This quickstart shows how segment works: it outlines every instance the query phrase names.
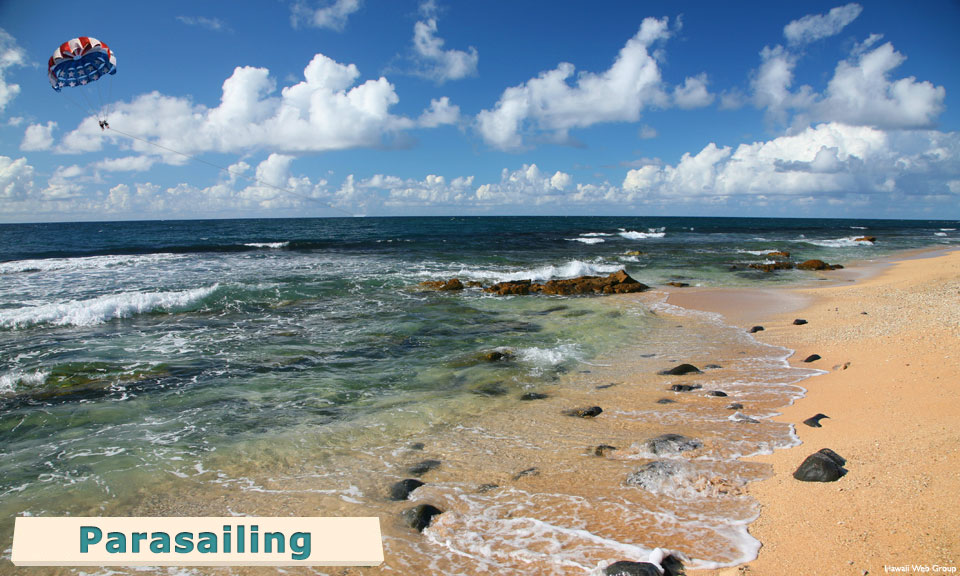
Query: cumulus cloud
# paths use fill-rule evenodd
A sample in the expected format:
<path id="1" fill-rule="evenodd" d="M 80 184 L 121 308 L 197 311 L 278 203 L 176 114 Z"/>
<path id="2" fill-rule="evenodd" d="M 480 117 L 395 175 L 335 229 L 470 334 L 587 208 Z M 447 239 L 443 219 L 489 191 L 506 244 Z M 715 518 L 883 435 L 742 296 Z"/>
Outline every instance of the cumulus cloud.
<path id="1" fill-rule="evenodd" d="M 478 187 L 473 198 L 480 205 L 532 205 L 555 204 L 562 202 L 568 195 L 567 191 L 572 187 L 573 179 L 569 174 L 559 171 L 549 174 L 543 174 L 536 164 L 524 164 L 520 169 L 511 171 L 507 169 L 502 170 L 500 182 L 484 184 Z"/>
<path id="2" fill-rule="evenodd" d="M 7 33 L 4 29 L 0 28 L 0 113 L 4 112 L 6 107 L 20 92 L 20 85 L 11 83 L 6 80 L 6 72 L 9 68 L 24 66 L 26 63 L 26 56 L 24 51 L 17 43 L 14 37 Z"/>
<path id="3" fill-rule="evenodd" d="M 791 91 L 794 77 L 794 70 L 798 57 L 780 46 L 774 48 L 766 47 L 761 51 L 761 65 L 751 81 L 754 105 L 758 108 L 765 109 L 768 119 L 780 123 L 785 123 L 791 109 L 808 107 L 816 100 L 812 87 L 804 85 L 796 91 Z"/>
<path id="4" fill-rule="evenodd" d="M 0 156 L 0 197 L 7 201 L 14 201 L 23 200 L 33 191 L 34 185 L 33 179 L 34 173 L 34 168 L 28 164 L 25 158 L 14 159 L 6 156 Z"/>
<path id="5" fill-rule="evenodd" d="M 52 147 L 54 140 L 52 134 L 57 125 L 57 122 L 50 121 L 45 124 L 34 124 L 28 127 L 25 131 L 24 139 L 22 140 L 20 148 L 25 151 L 38 151 L 47 150 Z"/>
<path id="6" fill-rule="evenodd" d="M 799 198 L 828 199 L 854 194 L 916 194 L 926 190 L 946 189 L 948 181 L 960 171 L 960 134 L 933 132 L 888 132 L 865 126 L 853 126 L 837 123 L 823 123 L 796 134 L 739 146 L 735 149 L 710 143 L 697 154 L 685 154 L 676 165 L 650 165 L 628 171 L 622 185 L 624 191 L 638 198 L 693 203 L 706 199 L 721 201 L 737 200 L 750 204 L 761 198 L 795 201 Z"/>
<path id="7" fill-rule="evenodd" d="M 339 63 L 322 54 L 317 54 L 304 69 L 304 80 L 277 92 L 275 82 L 266 68 L 238 67 L 223 83 L 220 104 L 213 108 L 194 104 L 189 100 L 153 92 L 116 105 L 110 119 L 113 131 L 101 132 L 94 118 L 86 118 L 78 128 L 66 135 L 58 150 L 65 153 L 98 151 L 106 140 L 112 140 L 137 152 L 158 156 L 166 163 L 181 163 L 190 155 L 208 151 L 239 152 L 265 148 L 280 153 L 294 154 L 383 145 L 400 132 L 418 125 L 416 120 L 392 114 L 390 109 L 400 100 L 393 85 L 384 77 L 359 83 L 360 72 L 355 65 Z M 434 101 L 419 119 L 419 126 L 430 127 L 455 121 L 460 111 L 445 98 Z M 151 144 L 126 138 L 124 132 L 148 140 Z"/>
<path id="8" fill-rule="evenodd" d="M 894 49 L 891 43 L 887 42 L 872 50 L 858 54 L 853 58 L 843 61 L 838 64 L 822 99 L 812 112 L 816 119 L 841 121 L 850 124 L 875 126 L 885 128 L 924 128 L 932 126 L 944 108 L 945 89 L 926 81 L 919 81 L 914 77 L 891 80 L 890 73 L 905 61 L 906 57 Z"/>
<path id="9" fill-rule="evenodd" d="M 479 56 L 477 50 L 471 46 L 467 51 L 452 49 L 444 49 L 445 41 L 438 36 L 437 11 L 435 4 L 431 1 L 421 4 L 421 12 L 426 18 L 415 23 L 413 44 L 417 62 L 419 67 L 415 72 L 420 75 L 432 79 L 439 83 L 476 75 Z"/>
<path id="10" fill-rule="evenodd" d="M 460 116 L 460 109 L 458 106 L 451 104 L 448 97 L 443 97 L 439 99 L 433 99 L 429 108 L 422 113 L 417 122 L 419 126 L 430 128 L 436 127 L 442 125 L 456 124 L 459 120 Z"/>
<path id="11" fill-rule="evenodd" d="M 304 24 L 314 27 L 335 30 L 343 30 L 349 17 L 361 8 L 361 0 L 336 0 L 328 2 L 317 8 L 310 7 L 306 2 L 298 2 L 292 6 L 291 22 L 294 27 Z"/>
<path id="12" fill-rule="evenodd" d="M 690 109 L 704 107 L 710 105 L 716 97 L 707 90 L 708 79 L 706 74 L 703 73 L 695 77 L 690 77 L 686 78 L 683 85 L 676 86 L 673 93 L 675 105 L 682 109 Z"/>
<path id="13" fill-rule="evenodd" d="M 560 139 L 566 138 L 568 129 L 608 122 L 636 121 L 645 107 L 652 105 L 666 105 L 669 99 L 663 91 L 660 71 L 656 58 L 648 52 L 653 43 L 670 37 L 667 19 L 645 18 L 635 36 L 626 43 L 609 69 L 601 73 L 582 72 L 574 80 L 575 66 L 569 63 L 560 63 L 555 69 L 544 72 L 520 85 L 506 89 L 493 109 L 481 111 L 477 117 L 477 130 L 488 144 L 501 149 L 517 149 L 523 147 L 523 134 L 528 131 L 541 131 Z"/>
<path id="14" fill-rule="evenodd" d="M 856 19 L 861 13 L 863 9 L 859 4 L 851 3 L 846 5 L 833 8 L 826 14 L 807 15 L 786 25 L 784 29 L 784 35 L 790 44 L 797 45 L 807 44 L 817 40 L 838 34 L 845 27 Z"/>

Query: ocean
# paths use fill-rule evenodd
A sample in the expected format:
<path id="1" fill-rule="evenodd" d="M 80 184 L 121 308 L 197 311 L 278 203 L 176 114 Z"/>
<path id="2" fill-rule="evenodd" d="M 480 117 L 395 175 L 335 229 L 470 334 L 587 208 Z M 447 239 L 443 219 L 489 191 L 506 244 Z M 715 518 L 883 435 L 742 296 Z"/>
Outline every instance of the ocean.
<path id="1" fill-rule="evenodd" d="M 791 427 L 768 420 L 782 406 L 803 395 L 802 381 L 819 371 L 788 366 L 789 350 L 764 345 L 718 316 L 671 307 L 657 288 L 670 281 L 699 286 L 751 287 L 814 282 L 830 273 L 753 270 L 785 250 L 795 262 L 817 258 L 837 265 L 884 258 L 905 250 L 958 244 L 960 221 L 932 221 L 597 217 L 438 217 L 116 222 L 0 225 L 0 542 L 4 543 L 0 572 L 13 573 L 9 546 L 15 515 L 269 516 L 318 515 L 380 516 L 386 564 L 349 574 L 587 574 L 616 559 L 642 560 L 655 547 L 679 550 L 693 567 L 716 567 L 751 560 L 760 546 L 746 530 L 759 511 L 742 487 L 770 470 L 739 458 L 796 443 Z M 622 269 L 655 290 L 634 296 L 493 296 L 474 286 L 460 292 L 437 292 L 420 286 L 421 281 L 453 278 L 482 283 L 605 275 Z M 704 389 L 687 393 L 667 390 L 683 379 L 656 374 L 680 362 L 715 366 L 696 378 Z M 400 514 L 416 503 L 431 503 L 444 511 L 422 535 L 404 524 Z M 434 461 L 409 501 L 390 501 L 389 488 L 423 461 Z M 683 453 L 657 448 L 647 440 L 666 433 L 681 434 L 700 445 Z M 565 410 L 597 405 L 604 411 L 592 420 L 567 416 Z M 545 397 L 522 400 L 531 391 Z"/>

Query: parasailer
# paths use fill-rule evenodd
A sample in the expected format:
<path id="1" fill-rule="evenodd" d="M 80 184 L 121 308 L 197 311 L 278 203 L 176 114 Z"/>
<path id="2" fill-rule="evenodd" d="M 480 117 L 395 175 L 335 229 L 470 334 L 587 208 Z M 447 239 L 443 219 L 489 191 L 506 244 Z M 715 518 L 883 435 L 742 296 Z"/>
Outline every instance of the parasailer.
<path id="1" fill-rule="evenodd" d="M 81 36 L 65 42 L 58 47 L 48 61 L 48 77 L 53 89 L 59 92 L 64 88 L 80 88 L 84 93 L 85 87 L 107 76 L 116 74 L 117 68 L 116 56 L 106 44 L 93 37 Z M 95 110 L 101 129 L 109 128 L 105 116 L 100 112 L 104 109 L 97 84 L 97 95 L 101 102 L 100 111 Z M 82 96 L 87 100 L 89 108 L 93 109 L 85 92 Z"/>

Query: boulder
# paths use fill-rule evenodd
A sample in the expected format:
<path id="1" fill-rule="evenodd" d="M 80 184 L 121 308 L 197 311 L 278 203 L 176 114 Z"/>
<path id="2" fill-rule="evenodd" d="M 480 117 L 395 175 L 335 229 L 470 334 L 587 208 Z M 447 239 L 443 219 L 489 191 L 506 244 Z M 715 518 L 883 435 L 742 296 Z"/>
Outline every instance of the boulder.
<path id="1" fill-rule="evenodd" d="M 603 412 L 602 408 L 598 406 L 594 406 L 592 407 L 579 408 L 564 410 L 563 413 L 565 415 L 582 418 L 592 418 L 597 416 Z"/>
<path id="2" fill-rule="evenodd" d="M 408 500 L 410 493 L 426 483 L 416 479 L 404 479 L 392 485 L 390 492 L 390 500 L 401 501 Z"/>
<path id="3" fill-rule="evenodd" d="M 677 454 L 687 451 L 701 448 L 703 444 L 700 440 L 677 434 L 669 433 L 671 434 L 664 434 L 648 440 L 644 443 L 644 447 L 650 452 L 657 455 L 662 455 Z"/>
<path id="4" fill-rule="evenodd" d="M 459 291 L 465 289 L 463 284 L 458 278 L 453 278 L 448 280 L 426 281 L 420 283 L 420 286 L 440 291 Z"/>
<path id="5" fill-rule="evenodd" d="M 680 473 L 685 469 L 686 463 L 678 460 L 655 460 L 645 464 L 627 476 L 626 483 L 629 485 L 638 486 L 650 491 L 655 491 L 666 481 Z"/>
<path id="6" fill-rule="evenodd" d="M 509 295 L 526 295 L 531 293 L 533 284 L 531 280 L 518 280 L 520 281 L 502 282 L 483 288 L 484 292 L 491 293 L 502 296 Z M 537 284 L 537 291 L 539 291 L 540 284 Z"/>
<path id="7" fill-rule="evenodd" d="M 804 325 L 808 323 L 807 320 L 803 319 L 796 319 L 793 321 L 793 325 Z"/>
<path id="8" fill-rule="evenodd" d="M 657 404 L 661 404 L 662 405 L 674 403 L 677 402 L 673 399 L 669 398 L 661 398 L 656 401 Z"/>
<path id="9" fill-rule="evenodd" d="M 689 283 L 674 281 L 670 281 L 672 282 L 667 282 L 666 285 L 674 287 L 682 288 L 691 286 L 689 284 Z"/>
<path id="10" fill-rule="evenodd" d="M 606 567 L 603 572 L 603 576 L 681 576 L 685 573 L 682 561 L 674 555 L 658 548 L 651 553 L 650 562 L 618 561 Z M 654 562 L 658 560 L 659 568 Z"/>
<path id="11" fill-rule="evenodd" d="M 773 251 L 765 254 L 771 258 L 790 258 L 790 252 L 786 251 Z"/>
<path id="12" fill-rule="evenodd" d="M 752 334 L 757 332 L 764 331 L 764 327 L 757 325 L 759 326 L 754 326 L 747 332 Z"/>
<path id="13" fill-rule="evenodd" d="M 483 354 L 482 357 L 485 361 L 491 362 L 506 361 L 512 360 L 514 356 L 512 351 L 508 350 L 494 350 Z"/>
<path id="14" fill-rule="evenodd" d="M 675 384 L 670 387 L 670 391 L 679 392 L 688 392 L 700 389 L 702 386 L 698 384 L 697 385 L 679 384 Z"/>
<path id="15" fill-rule="evenodd" d="M 862 236 L 864 237 L 859 237 L 854 239 L 855 242 L 864 242 L 875 243 L 877 239 L 876 237 L 870 236 Z"/>
<path id="16" fill-rule="evenodd" d="M 692 374 L 699 374 L 703 372 L 697 368 L 697 367 L 691 364 L 686 364 L 681 364 L 673 368 L 665 370 L 659 372 L 660 375 L 672 375 L 674 376 Z"/>
<path id="17" fill-rule="evenodd" d="M 806 363 L 811 363 L 821 359 L 821 358 L 822 357 L 817 354 L 811 354 L 802 361 Z"/>
<path id="18" fill-rule="evenodd" d="M 807 260 L 797 265 L 797 268 L 801 270 L 814 271 L 818 271 L 842 269 L 843 265 L 832 265 L 817 259 L 810 259 L 812 260 Z"/>
<path id="19" fill-rule="evenodd" d="M 805 459 L 793 474 L 793 477 L 798 480 L 808 482 L 830 482 L 838 480 L 848 472 L 843 466 L 847 461 L 831 450 L 825 449 L 812 454 Z"/>
<path id="20" fill-rule="evenodd" d="M 429 526 L 434 516 L 442 514 L 441 510 L 429 504 L 422 504 L 409 509 L 403 512 L 403 517 L 406 524 L 420 532 Z"/>
<path id="21" fill-rule="evenodd" d="M 742 410 L 744 407 L 742 403 L 739 403 L 736 402 L 729 404 L 726 408 L 730 410 Z"/>
<path id="22" fill-rule="evenodd" d="M 710 392 L 709 393 L 710 396 L 721 397 L 726 397 L 729 395 L 728 394 L 722 391 L 716 390 Z"/>
<path id="23" fill-rule="evenodd" d="M 544 399 L 548 397 L 548 395 L 543 393 L 533 392 L 528 392 L 521 395 L 520 398 L 521 401 L 531 401 L 535 400 Z"/>

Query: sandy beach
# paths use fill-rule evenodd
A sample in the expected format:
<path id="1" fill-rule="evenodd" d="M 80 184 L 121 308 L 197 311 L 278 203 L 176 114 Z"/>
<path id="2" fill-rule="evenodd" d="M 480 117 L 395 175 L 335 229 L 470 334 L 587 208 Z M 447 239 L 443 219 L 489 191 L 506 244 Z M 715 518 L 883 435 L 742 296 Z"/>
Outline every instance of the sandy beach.
<path id="1" fill-rule="evenodd" d="M 807 396 L 784 410 L 777 420 L 794 424 L 802 445 L 751 459 L 772 465 L 774 477 L 748 486 L 763 509 L 749 532 L 764 544 L 756 560 L 735 568 L 690 573 L 724 575 L 939 573 L 956 573 L 960 561 L 960 432 L 956 425 L 960 410 L 960 304 L 960 251 L 934 253 L 890 263 L 870 263 L 850 271 L 822 273 L 830 282 L 820 286 L 768 291 L 677 291 L 669 301 L 684 307 L 719 312 L 738 327 L 765 326 L 757 340 L 794 349 L 791 365 L 821 368 L 827 373 L 804 381 Z M 847 474 L 835 483 L 798 482 L 791 476 L 803 459 L 822 448 L 830 448 L 846 459 Z M 827 415 L 819 429 L 803 424 L 804 420 L 819 413 Z M 813 353 L 821 359 L 803 363 Z M 798 317 L 808 323 L 795 326 Z"/>

